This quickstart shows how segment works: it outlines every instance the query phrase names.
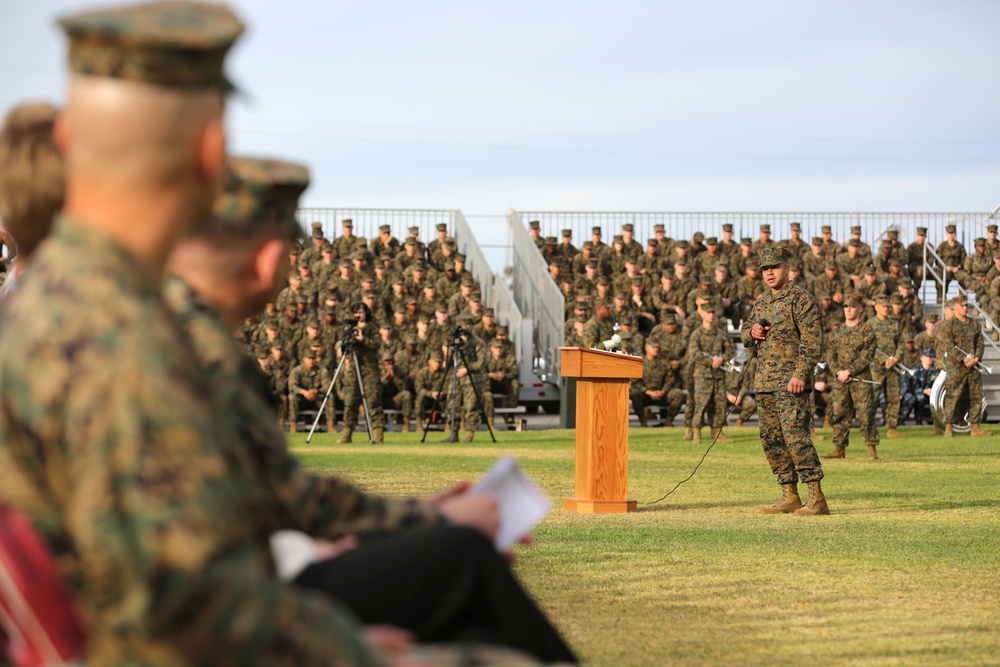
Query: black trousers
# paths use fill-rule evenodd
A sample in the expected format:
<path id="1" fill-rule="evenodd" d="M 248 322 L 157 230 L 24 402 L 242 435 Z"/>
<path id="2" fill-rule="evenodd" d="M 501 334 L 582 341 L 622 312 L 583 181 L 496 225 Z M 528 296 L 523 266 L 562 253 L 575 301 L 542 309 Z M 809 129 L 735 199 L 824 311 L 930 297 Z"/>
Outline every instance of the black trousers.
<path id="1" fill-rule="evenodd" d="M 481 532 L 469 528 L 438 526 L 407 531 L 367 543 L 338 557 L 311 565 L 296 578 L 295 584 L 323 592 L 347 606 L 366 624 L 389 624 L 412 631 L 420 643 L 454 643 L 469 642 L 498 645 L 522 650 L 545 662 L 577 662 L 575 655 L 517 581 L 505 560 Z"/>

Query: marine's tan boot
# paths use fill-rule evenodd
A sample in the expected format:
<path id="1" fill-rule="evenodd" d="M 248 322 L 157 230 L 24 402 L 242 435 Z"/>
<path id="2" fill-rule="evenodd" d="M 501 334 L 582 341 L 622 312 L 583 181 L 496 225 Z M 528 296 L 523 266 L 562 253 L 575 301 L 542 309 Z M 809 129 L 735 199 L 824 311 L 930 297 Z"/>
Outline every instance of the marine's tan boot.
<path id="1" fill-rule="evenodd" d="M 469 443 L 473 442 L 474 438 L 475 432 L 470 430 L 467 430 L 465 436 L 463 440 L 464 443 Z"/>
<path id="2" fill-rule="evenodd" d="M 942 435 L 943 431 L 941 427 L 938 423 L 939 422 L 934 421 L 933 424 L 933 435 L 938 436 Z"/>
<path id="3" fill-rule="evenodd" d="M 949 424 L 945 426 L 944 435 L 943 437 L 950 438 L 954 436 L 953 428 L 953 424 Z"/>
<path id="4" fill-rule="evenodd" d="M 822 428 L 831 428 L 831 417 L 828 409 L 828 411 L 824 416 L 824 420 L 822 426 Z"/>
<path id="5" fill-rule="evenodd" d="M 424 424 L 423 419 L 419 416 L 417 417 L 416 418 L 416 431 L 419 432 L 423 432 L 424 428 Z"/>
<path id="6" fill-rule="evenodd" d="M 327 427 L 327 432 L 330 433 L 335 433 L 336 429 L 335 422 L 331 421 L 326 421 Z"/>
<path id="7" fill-rule="evenodd" d="M 692 440 L 693 436 L 693 428 L 689 426 L 685 427 L 685 433 L 682 439 L 688 441 Z"/>
<path id="8" fill-rule="evenodd" d="M 818 433 L 814 427 L 811 427 L 811 439 L 814 441 L 821 441 L 825 440 L 825 436 Z"/>
<path id="9" fill-rule="evenodd" d="M 289 432 L 292 433 L 296 433 L 297 431 L 297 422 L 292 420 L 289 424 Z"/>
<path id="10" fill-rule="evenodd" d="M 878 460 L 877 449 L 877 445 L 868 445 L 868 460 Z"/>
<path id="11" fill-rule="evenodd" d="M 701 428 L 692 428 L 692 444 L 701 444 Z"/>
<path id="12" fill-rule="evenodd" d="M 373 444 L 382 444 L 384 439 L 384 428 L 373 428 Z"/>
<path id="13" fill-rule="evenodd" d="M 732 438 L 729 437 L 722 432 L 722 428 L 712 428 L 712 431 L 711 431 L 713 439 L 717 438 L 718 442 L 733 442 Z"/>
<path id="14" fill-rule="evenodd" d="M 458 442 L 458 431 L 449 431 L 446 436 L 442 442 L 448 443 L 453 442 Z"/>
<path id="15" fill-rule="evenodd" d="M 819 481 L 807 482 L 808 490 L 808 502 L 802 507 L 793 512 L 797 515 L 829 515 L 830 511 Z"/>
<path id="16" fill-rule="evenodd" d="M 411 432 L 410 420 L 407 418 L 405 418 L 402 427 L 402 431 L 403 433 L 407 433 Z"/>
<path id="17" fill-rule="evenodd" d="M 906 437 L 898 431 L 895 427 L 889 427 L 886 432 L 886 437 L 890 439 L 902 439 Z"/>
<path id="18" fill-rule="evenodd" d="M 735 423 L 736 428 L 737 427 L 741 427 L 744 425 L 744 421 L 740 418 L 738 418 Z"/>
<path id="19" fill-rule="evenodd" d="M 761 512 L 765 514 L 792 513 L 803 507 L 797 488 L 797 484 L 794 483 L 781 485 L 782 491 L 782 499 L 777 503 L 771 506 L 762 507 Z"/>
<path id="20" fill-rule="evenodd" d="M 972 424 L 970 435 L 972 437 L 988 437 L 993 435 L 992 433 L 984 431 L 981 429 L 979 424 Z"/>
<path id="21" fill-rule="evenodd" d="M 833 450 L 829 453 L 820 457 L 823 459 L 841 459 L 846 458 L 846 449 L 839 445 L 835 445 Z"/>
<path id="22" fill-rule="evenodd" d="M 345 426 L 343 432 L 342 437 L 338 440 L 338 444 L 348 444 L 352 443 L 353 428 Z"/>

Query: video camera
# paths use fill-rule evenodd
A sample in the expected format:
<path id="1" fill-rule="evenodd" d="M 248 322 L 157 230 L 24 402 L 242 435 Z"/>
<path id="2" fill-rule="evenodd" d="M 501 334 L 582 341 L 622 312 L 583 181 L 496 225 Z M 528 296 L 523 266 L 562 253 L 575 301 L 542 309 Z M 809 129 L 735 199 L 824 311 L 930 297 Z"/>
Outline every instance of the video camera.
<path id="1" fill-rule="evenodd" d="M 457 324 L 453 329 L 451 333 L 451 338 L 453 339 L 472 335 L 471 331 Z"/>
<path id="2" fill-rule="evenodd" d="M 356 318 L 352 319 L 345 319 L 344 322 L 345 325 L 344 330 L 343 339 L 346 345 L 353 345 L 356 336 L 360 331 L 357 327 L 359 319 Z"/>

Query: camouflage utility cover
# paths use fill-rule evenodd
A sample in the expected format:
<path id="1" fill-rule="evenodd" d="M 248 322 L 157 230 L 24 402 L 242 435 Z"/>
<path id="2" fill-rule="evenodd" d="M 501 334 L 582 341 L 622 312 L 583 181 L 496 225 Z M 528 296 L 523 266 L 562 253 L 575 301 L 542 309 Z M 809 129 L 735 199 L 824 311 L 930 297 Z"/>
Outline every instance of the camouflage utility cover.
<path id="1" fill-rule="evenodd" d="M 70 70 L 76 74 L 121 79 L 168 87 L 189 88 L 216 88 L 229 91 L 234 88 L 223 73 L 223 62 L 227 51 L 244 30 L 243 25 L 226 5 L 195 2 L 166 1 L 91 11 L 62 18 L 58 22 L 70 39 L 69 60 Z"/>
<path id="2" fill-rule="evenodd" d="M 789 256 L 786 250 L 779 246 L 769 246 L 762 248 L 759 252 L 759 267 L 762 269 L 766 267 L 780 265 L 789 261 Z"/>
<path id="3" fill-rule="evenodd" d="M 228 227 L 250 230 L 257 226 L 280 224 L 287 225 L 294 236 L 302 236 L 302 230 L 295 217 L 299 198 L 310 183 L 309 168 L 299 164 L 270 159 L 230 157 L 227 161 L 221 192 L 214 203 L 213 212 L 217 222 Z"/>

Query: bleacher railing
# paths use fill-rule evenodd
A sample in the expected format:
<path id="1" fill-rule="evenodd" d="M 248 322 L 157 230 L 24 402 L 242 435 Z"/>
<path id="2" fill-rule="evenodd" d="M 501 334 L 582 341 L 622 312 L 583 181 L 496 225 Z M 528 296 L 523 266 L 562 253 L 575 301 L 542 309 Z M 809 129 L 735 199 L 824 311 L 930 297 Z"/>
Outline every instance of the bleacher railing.
<path id="1" fill-rule="evenodd" d="M 559 348 L 564 342 L 565 326 L 564 299 L 558 287 L 549 275 L 547 264 L 528 232 L 523 216 L 512 210 L 508 215 L 513 253 L 513 298 L 523 316 L 532 320 L 534 324 L 534 338 L 535 356 L 543 361 L 546 375 L 554 384 L 559 382 Z"/>
<path id="2" fill-rule="evenodd" d="M 944 283 L 943 274 L 945 263 L 930 245 L 925 243 L 924 254 L 924 269 L 925 277 L 930 277 L 931 280 L 924 280 L 922 301 L 927 304 L 926 287 L 932 280 L 940 289 L 945 298 L 949 297 L 944 292 Z M 952 280 L 950 284 L 954 284 L 959 293 L 970 297 L 969 302 L 978 314 L 979 318 L 986 324 L 988 329 L 992 331 L 998 330 L 996 324 L 982 308 L 975 298 L 975 294 L 966 289 L 956 280 Z M 996 353 L 1000 354 L 1000 346 L 989 336 L 983 336 L 984 340 Z"/>
<path id="3" fill-rule="evenodd" d="M 310 232 L 312 222 L 321 222 L 327 239 L 331 240 L 342 235 L 342 221 L 350 218 L 353 222 L 353 235 L 366 238 L 369 243 L 378 236 L 380 225 L 390 225 L 392 234 L 402 243 L 409 234 L 408 227 L 415 226 L 420 228 L 419 237 L 426 245 L 436 238 L 436 223 L 448 223 L 448 234 L 454 235 L 456 227 L 456 217 L 461 214 L 458 210 L 438 209 L 378 209 L 356 208 L 299 208 L 296 215 L 297 219 L 307 234 Z"/>
<path id="4" fill-rule="evenodd" d="M 986 225 L 997 222 L 1000 211 L 990 212 L 943 213 L 895 212 L 623 212 L 580 212 L 518 211 L 519 218 L 526 224 L 534 219 L 539 221 L 543 236 L 560 237 L 563 229 L 572 229 L 573 244 L 579 248 L 585 240 L 590 240 L 592 227 L 601 226 L 603 243 L 611 245 L 614 235 L 620 234 L 622 225 L 629 223 L 634 226 L 634 239 L 643 245 L 654 236 L 653 225 L 664 224 L 669 238 L 690 240 L 697 230 L 708 236 L 721 236 L 722 224 L 732 224 L 736 242 L 745 237 L 758 240 L 760 224 L 769 224 L 773 241 L 791 238 L 790 224 L 797 221 L 802 227 L 802 239 L 808 243 L 813 236 L 820 236 L 822 226 L 830 225 L 833 239 L 839 242 L 849 239 L 851 226 L 861 226 L 863 240 L 877 250 L 876 244 L 888 229 L 900 230 L 900 241 L 907 245 L 914 240 L 917 227 L 927 227 L 929 240 L 934 242 L 945 237 L 945 225 L 955 224 L 958 229 L 957 239 L 970 248 L 975 237 L 985 236 Z"/>
<path id="5" fill-rule="evenodd" d="M 454 217 L 453 234 L 458 248 L 458 252 L 466 256 L 466 268 L 481 285 L 482 303 L 486 306 L 493 305 L 494 279 L 493 273 L 464 215 L 459 210 Z"/>
<path id="6" fill-rule="evenodd" d="M 517 305 L 511 292 L 498 275 L 494 283 L 494 300 L 492 304 L 495 310 L 496 319 L 498 324 L 508 325 L 510 333 L 510 338 L 519 356 L 518 361 L 519 365 L 526 365 L 527 368 L 531 368 L 534 351 L 533 341 L 528 340 L 525 345 L 524 334 L 524 322 L 526 321 Z"/>
<path id="7" fill-rule="evenodd" d="M 523 358 L 525 350 L 532 350 L 533 346 L 529 345 L 526 349 L 522 344 L 522 327 L 523 317 L 512 296 L 500 277 L 495 276 L 467 220 L 461 212 L 457 212 L 454 221 L 454 235 L 460 252 L 466 256 L 466 267 L 481 285 L 483 307 L 494 307 L 497 324 L 510 327 L 510 339 Z"/>

